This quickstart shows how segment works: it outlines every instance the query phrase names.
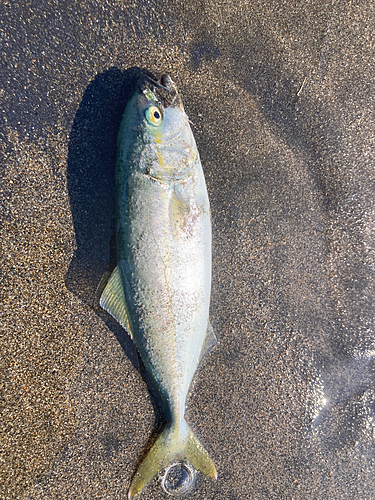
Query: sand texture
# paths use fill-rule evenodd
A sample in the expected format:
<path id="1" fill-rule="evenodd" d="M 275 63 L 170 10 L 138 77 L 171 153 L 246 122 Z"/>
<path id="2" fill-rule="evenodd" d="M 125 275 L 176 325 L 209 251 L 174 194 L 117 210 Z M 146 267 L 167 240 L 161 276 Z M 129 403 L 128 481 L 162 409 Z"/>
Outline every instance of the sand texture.
<path id="1" fill-rule="evenodd" d="M 1 73 L 2 147 L 1 220 L 0 495 L 1 500 L 125 500 L 132 475 L 160 422 L 130 338 L 97 304 L 96 289 L 104 273 L 113 267 L 114 223 L 114 170 L 117 132 L 127 98 L 140 70 L 170 74 L 178 85 L 198 145 L 210 197 L 213 229 L 213 282 L 210 320 L 220 341 L 203 362 L 190 393 L 186 418 L 213 458 L 218 470 L 217 483 L 199 476 L 195 488 L 184 498 L 202 500 L 373 500 L 375 496 L 375 330 L 374 326 L 375 152 L 375 10 L 373 1 L 344 2 L 287 0 L 237 1 L 42 0 L 19 1 L 4 1 L 1 7 L 2 69 Z M 139 500 L 169 499 L 155 479 L 139 496 Z"/>

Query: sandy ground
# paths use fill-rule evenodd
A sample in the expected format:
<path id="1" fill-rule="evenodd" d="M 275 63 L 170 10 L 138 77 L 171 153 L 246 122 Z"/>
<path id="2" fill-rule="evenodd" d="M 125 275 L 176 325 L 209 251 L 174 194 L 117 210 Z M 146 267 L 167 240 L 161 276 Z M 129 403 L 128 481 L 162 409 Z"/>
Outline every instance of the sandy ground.
<path id="1" fill-rule="evenodd" d="M 115 140 L 124 106 L 139 69 L 171 74 L 180 88 L 202 159 L 211 203 L 214 239 L 211 320 L 220 342 L 203 363 L 190 394 L 187 418 L 215 461 L 219 475 L 216 483 L 199 476 L 194 490 L 185 498 L 228 500 L 370 500 L 375 498 L 374 229 L 375 84 L 374 73 L 375 23 L 373 2 L 285 1 L 127 1 L 66 1 L 4 2 L 1 9 L 3 145 L 4 165 L 1 192 L 2 223 L 1 340 L 1 415 L 0 499 L 125 500 L 128 484 L 152 434 L 157 417 L 131 343 L 124 332 L 95 304 L 95 289 L 112 261 L 113 237 Z M 139 496 L 140 500 L 168 498 L 156 480 Z"/>

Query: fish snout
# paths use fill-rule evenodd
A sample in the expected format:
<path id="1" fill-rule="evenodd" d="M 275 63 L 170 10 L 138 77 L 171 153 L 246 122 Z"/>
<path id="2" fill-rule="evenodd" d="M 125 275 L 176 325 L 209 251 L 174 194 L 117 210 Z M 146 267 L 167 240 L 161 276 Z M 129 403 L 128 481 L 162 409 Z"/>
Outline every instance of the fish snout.
<path id="1" fill-rule="evenodd" d="M 163 74 L 160 79 L 160 83 L 166 88 L 171 91 L 177 91 L 176 86 L 172 79 L 169 75 L 165 74 Z"/>

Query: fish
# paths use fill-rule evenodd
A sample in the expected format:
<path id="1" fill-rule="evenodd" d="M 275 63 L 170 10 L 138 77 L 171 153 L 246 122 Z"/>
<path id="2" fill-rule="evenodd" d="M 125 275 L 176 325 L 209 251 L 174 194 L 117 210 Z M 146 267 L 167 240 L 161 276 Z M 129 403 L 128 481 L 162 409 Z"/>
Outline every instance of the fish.
<path id="1" fill-rule="evenodd" d="M 138 351 L 164 413 L 166 425 L 133 476 L 128 492 L 128 499 L 135 497 L 145 486 L 172 463 L 188 464 L 208 477 L 217 479 L 217 472 L 213 460 L 185 420 L 185 406 L 191 383 L 203 356 L 217 341 L 209 319 L 211 285 L 212 235 L 209 199 L 203 171 L 195 140 L 176 85 L 170 76 L 164 75 L 158 80 L 144 74 L 137 82 L 125 108 L 117 140 L 117 159 L 115 173 L 116 195 L 116 246 L 117 264 L 108 281 L 100 298 L 100 305 L 128 332 Z"/>

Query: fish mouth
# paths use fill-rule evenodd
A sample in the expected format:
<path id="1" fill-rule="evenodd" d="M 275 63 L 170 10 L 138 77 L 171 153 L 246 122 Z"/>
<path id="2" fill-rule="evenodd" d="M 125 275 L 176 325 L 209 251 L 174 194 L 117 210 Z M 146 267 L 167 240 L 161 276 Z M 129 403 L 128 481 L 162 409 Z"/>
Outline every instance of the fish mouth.
<path id="1" fill-rule="evenodd" d="M 177 90 L 176 86 L 172 79 L 169 75 L 165 74 L 166 75 L 162 75 L 160 79 L 160 85 L 165 88 L 171 91 L 175 90 L 176 92 Z"/>
<path id="2" fill-rule="evenodd" d="M 182 104 L 177 88 L 171 77 L 166 74 L 161 75 L 160 80 L 157 79 L 145 74 L 137 81 L 136 88 L 137 92 L 142 93 L 148 96 L 152 93 L 155 101 L 163 105 L 164 109 L 171 106 L 176 107 Z"/>

